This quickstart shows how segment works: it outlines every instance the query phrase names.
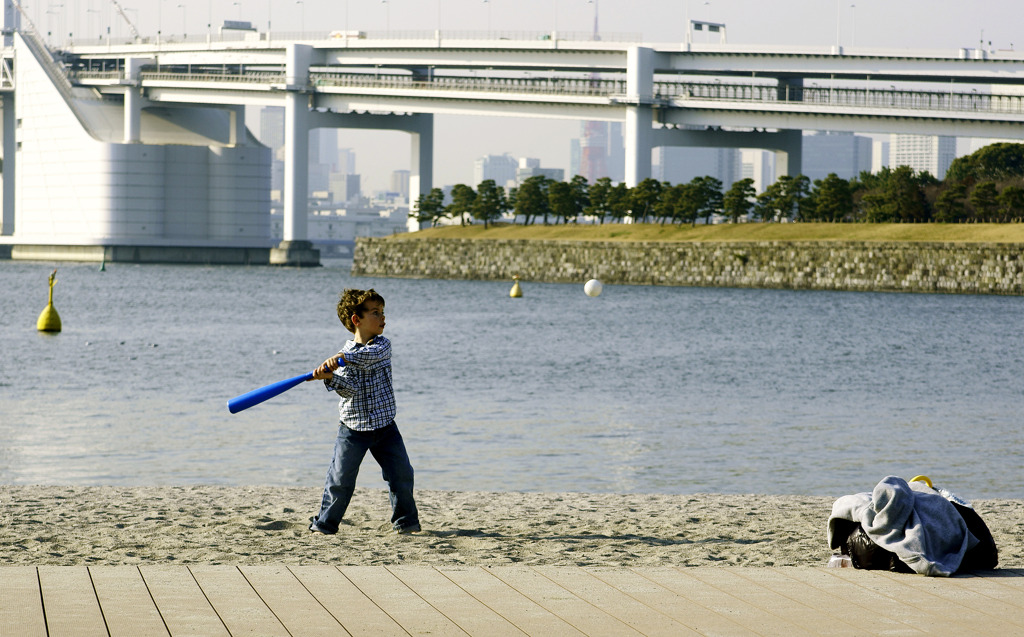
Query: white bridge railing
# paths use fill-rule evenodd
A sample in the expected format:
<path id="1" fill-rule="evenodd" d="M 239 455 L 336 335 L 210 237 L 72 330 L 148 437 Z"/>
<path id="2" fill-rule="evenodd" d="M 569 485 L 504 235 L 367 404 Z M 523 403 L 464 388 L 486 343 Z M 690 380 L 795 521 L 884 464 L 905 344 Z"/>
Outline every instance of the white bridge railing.
<path id="1" fill-rule="evenodd" d="M 685 107 L 688 100 L 774 104 L 788 103 L 839 108 L 867 108 L 885 110 L 912 110 L 1007 115 L 1024 114 L 1024 95 L 1004 95 L 969 92 L 914 90 L 891 87 L 804 87 L 762 83 L 736 83 L 677 81 L 656 81 L 653 90 L 654 105 Z M 487 77 L 437 76 L 365 72 L 358 73 L 315 70 L 309 74 L 307 90 L 337 93 L 347 88 L 408 91 L 412 94 L 423 91 L 466 92 L 534 95 L 622 98 L 628 93 L 625 79 L 597 79 L 573 77 Z M 140 74 L 143 85 L 157 86 L 163 83 L 197 83 L 237 84 L 240 89 L 254 85 L 284 85 L 285 71 L 258 70 L 235 72 L 194 71 L 190 72 L 169 72 L 148 70 Z M 85 84 L 115 83 L 122 78 L 119 71 L 76 71 L 69 74 L 73 82 Z"/>

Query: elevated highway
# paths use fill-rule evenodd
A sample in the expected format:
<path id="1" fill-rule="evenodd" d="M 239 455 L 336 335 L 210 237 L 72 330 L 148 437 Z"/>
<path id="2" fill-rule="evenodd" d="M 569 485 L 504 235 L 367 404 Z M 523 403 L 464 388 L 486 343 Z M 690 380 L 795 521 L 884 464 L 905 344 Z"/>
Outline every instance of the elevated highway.
<path id="1" fill-rule="evenodd" d="M 124 142 L 142 142 L 138 124 L 142 110 L 160 107 L 224 107 L 237 115 L 239 106 L 275 105 L 285 107 L 285 242 L 305 240 L 307 131 L 315 127 L 375 128 L 405 131 L 410 135 L 412 154 L 410 191 L 415 195 L 431 189 L 434 114 L 546 117 L 625 122 L 626 182 L 632 186 L 651 174 L 651 150 L 658 146 L 719 146 L 768 149 L 777 153 L 777 174 L 799 173 L 802 130 L 818 130 L 1024 139 L 1024 55 L 964 49 L 943 52 L 846 50 L 839 48 L 754 47 L 686 44 L 647 45 L 636 41 L 562 39 L 558 33 L 518 35 L 516 39 L 459 38 L 456 34 L 426 32 L 377 37 L 359 33 L 282 36 L 256 33 L 242 39 L 207 38 L 182 42 L 81 42 L 50 53 L 74 89 L 92 91 L 96 98 L 123 105 Z"/>

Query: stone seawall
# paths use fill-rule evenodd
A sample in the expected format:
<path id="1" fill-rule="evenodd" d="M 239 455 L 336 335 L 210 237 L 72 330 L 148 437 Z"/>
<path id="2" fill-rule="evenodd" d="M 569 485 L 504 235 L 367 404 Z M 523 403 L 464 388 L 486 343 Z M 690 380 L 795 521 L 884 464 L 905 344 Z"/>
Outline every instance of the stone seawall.
<path id="1" fill-rule="evenodd" d="M 980 243 L 840 242 L 721 242 L 697 243 L 527 240 L 415 239 L 357 238 L 352 275 L 442 279 L 509 280 L 516 274 L 525 281 L 564 282 L 579 283 L 593 277 L 610 284 L 918 292 L 1024 295 L 1024 244 Z"/>

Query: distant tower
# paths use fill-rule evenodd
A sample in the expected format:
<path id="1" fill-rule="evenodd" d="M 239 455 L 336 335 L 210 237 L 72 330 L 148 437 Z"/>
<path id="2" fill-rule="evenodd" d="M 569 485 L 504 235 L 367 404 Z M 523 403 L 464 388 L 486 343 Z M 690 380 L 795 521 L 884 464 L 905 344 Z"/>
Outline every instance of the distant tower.
<path id="1" fill-rule="evenodd" d="M 607 163 L 608 153 L 608 146 L 607 123 L 602 121 L 584 121 L 582 125 L 582 134 L 580 142 L 580 166 L 579 173 L 592 183 L 598 179 L 609 175 Z"/>
<path id="2" fill-rule="evenodd" d="M 583 121 L 580 142 L 580 152 L 579 173 L 591 183 L 602 177 L 608 176 L 608 123 L 601 121 Z M 597 0 L 593 0 L 594 4 L 594 15 L 593 40 L 600 40 L 598 29 L 598 7 Z M 591 74 L 591 80 L 598 80 L 598 73 Z"/>

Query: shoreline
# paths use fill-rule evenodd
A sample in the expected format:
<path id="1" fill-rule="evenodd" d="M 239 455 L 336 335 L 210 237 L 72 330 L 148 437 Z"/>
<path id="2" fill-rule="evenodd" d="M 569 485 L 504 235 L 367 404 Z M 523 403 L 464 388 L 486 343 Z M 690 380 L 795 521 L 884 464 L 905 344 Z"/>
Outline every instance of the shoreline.
<path id="1" fill-rule="evenodd" d="M 149 487 L 4 486 L 0 486 L 0 565 L 273 564 L 485 566 L 514 565 L 639 567 L 660 566 L 824 566 L 832 553 L 826 544 L 825 528 L 834 498 L 828 496 L 695 494 L 691 495 L 416 491 L 423 532 L 402 537 L 390 532 L 387 490 L 358 487 L 338 535 L 325 536 L 308 532 L 308 519 L 320 501 L 320 488 L 189 486 Z M 975 500 L 974 506 L 990 528 L 999 549 L 999 568 L 1024 568 L 1024 499 Z"/>

